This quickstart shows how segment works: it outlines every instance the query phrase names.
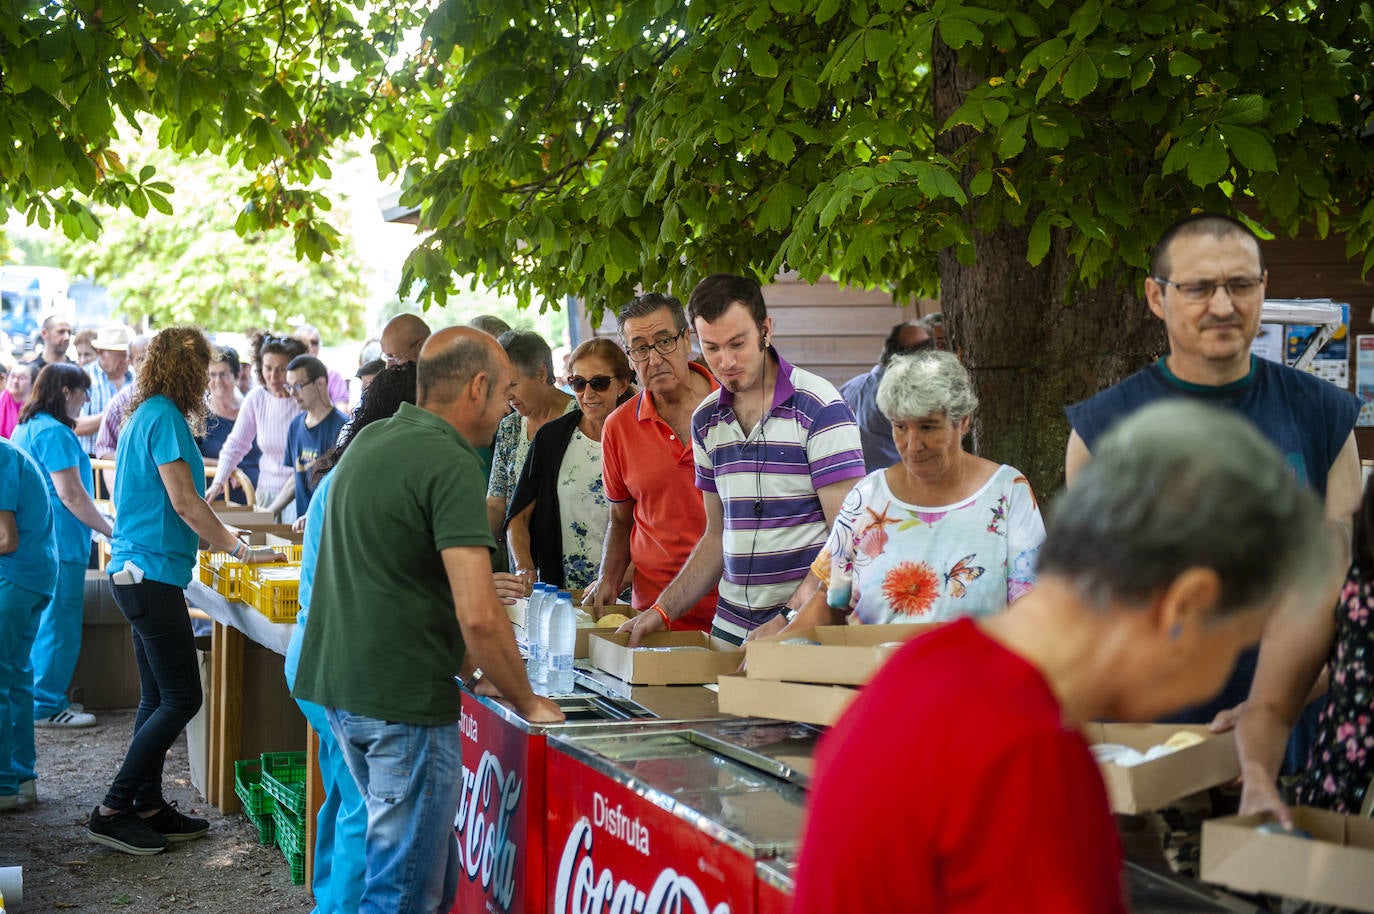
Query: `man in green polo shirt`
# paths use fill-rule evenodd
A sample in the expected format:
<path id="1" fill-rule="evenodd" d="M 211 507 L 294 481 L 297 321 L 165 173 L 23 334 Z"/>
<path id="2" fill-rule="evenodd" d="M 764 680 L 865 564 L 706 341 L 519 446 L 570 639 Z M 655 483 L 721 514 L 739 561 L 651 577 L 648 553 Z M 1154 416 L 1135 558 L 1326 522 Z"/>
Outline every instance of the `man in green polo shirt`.
<path id="1" fill-rule="evenodd" d="M 361 912 L 448 912 L 456 891 L 459 863 L 453 825 L 460 796 L 459 690 L 455 678 L 469 649 L 487 676 L 523 717 L 538 723 L 562 720 L 558 706 L 533 694 L 490 573 L 490 552 L 495 545 L 485 520 L 485 480 L 473 444 L 490 444 L 514 381 L 511 365 L 493 337 L 472 328 L 448 328 L 428 338 L 419 354 L 417 405 L 404 404 L 393 418 L 376 422 L 360 433 L 337 466 L 322 537 L 294 695 L 325 706 L 331 726 L 368 807 L 366 881 L 360 907 Z"/>

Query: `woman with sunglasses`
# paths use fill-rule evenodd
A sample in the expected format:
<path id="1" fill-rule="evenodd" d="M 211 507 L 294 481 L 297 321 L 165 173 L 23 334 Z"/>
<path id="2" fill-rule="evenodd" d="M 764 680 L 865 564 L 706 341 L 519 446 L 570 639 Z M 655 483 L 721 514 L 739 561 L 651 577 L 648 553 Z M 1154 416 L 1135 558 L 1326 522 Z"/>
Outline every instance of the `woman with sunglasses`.
<path id="1" fill-rule="evenodd" d="M 229 479 L 256 444 L 261 451 L 256 492 L 259 503 L 268 505 L 284 487 L 294 486 L 294 469 L 284 463 L 287 434 L 292 420 L 302 410 L 287 390 L 287 366 L 296 357 L 306 353 L 305 345 L 295 338 L 265 334 L 254 335 L 252 346 L 253 365 L 260 384 L 249 391 L 243 400 L 233 427 L 220 451 L 213 483 L 206 493 L 206 501 L 212 503 L 221 496 Z M 283 520 L 294 520 L 294 511 L 289 509 Z"/>
<path id="2" fill-rule="evenodd" d="M 507 513 L 507 542 L 518 574 L 537 574 L 537 579 L 564 589 L 581 589 L 597 579 L 609 509 L 602 482 L 600 440 L 605 420 L 618 405 L 632 396 L 630 364 L 623 350 L 608 339 L 591 339 L 578 346 L 571 355 L 569 382 L 575 392 L 578 408 L 541 428 L 535 437 Z"/>

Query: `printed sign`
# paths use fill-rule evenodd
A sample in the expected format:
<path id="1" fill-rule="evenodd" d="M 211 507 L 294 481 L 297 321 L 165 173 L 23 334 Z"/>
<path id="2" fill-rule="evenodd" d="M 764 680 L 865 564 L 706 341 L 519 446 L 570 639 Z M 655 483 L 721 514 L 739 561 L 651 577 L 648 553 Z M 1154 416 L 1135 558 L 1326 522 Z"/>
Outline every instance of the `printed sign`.
<path id="1" fill-rule="evenodd" d="M 549 782 L 560 786 L 548 798 L 547 911 L 551 914 L 742 914 L 753 910 L 756 887 L 754 861 L 645 799 L 635 792 L 554 748 L 547 756 Z"/>

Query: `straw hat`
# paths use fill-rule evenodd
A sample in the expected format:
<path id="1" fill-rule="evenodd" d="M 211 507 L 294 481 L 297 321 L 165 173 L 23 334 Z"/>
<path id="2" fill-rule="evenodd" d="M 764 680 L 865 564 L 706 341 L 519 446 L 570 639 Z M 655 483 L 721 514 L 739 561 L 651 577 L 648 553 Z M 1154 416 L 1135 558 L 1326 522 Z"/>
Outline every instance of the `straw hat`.
<path id="1" fill-rule="evenodd" d="M 100 329 L 92 343 L 93 347 L 98 350 L 119 351 L 127 351 L 129 346 L 133 339 L 133 332 L 126 326 L 117 324 L 104 327 Z"/>

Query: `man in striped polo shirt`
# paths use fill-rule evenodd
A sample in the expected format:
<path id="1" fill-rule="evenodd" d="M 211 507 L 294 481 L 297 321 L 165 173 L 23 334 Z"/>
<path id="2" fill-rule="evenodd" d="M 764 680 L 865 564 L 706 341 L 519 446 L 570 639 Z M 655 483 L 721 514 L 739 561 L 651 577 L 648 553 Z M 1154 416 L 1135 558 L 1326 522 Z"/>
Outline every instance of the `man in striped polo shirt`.
<path id="1" fill-rule="evenodd" d="M 712 634 L 737 644 L 755 629 L 805 602 L 817 583 L 808 568 L 823 545 L 845 496 L 865 471 L 858 426 L 833 384 L 784 360 L 769 343 L 772 327 L 758 282 L 730 274 L 712 274 L 694 288 L 687 306 L 706 362 L 722 386 L 699 404 L 691 420 L 697 487 L 702 490 L 707 520 L 705 532 L 682 569 L 649 609 L 624 627 L 633 632 L 632 645 L 644 635 L 668 627 L 716 584 L 720 591 Z"/>

